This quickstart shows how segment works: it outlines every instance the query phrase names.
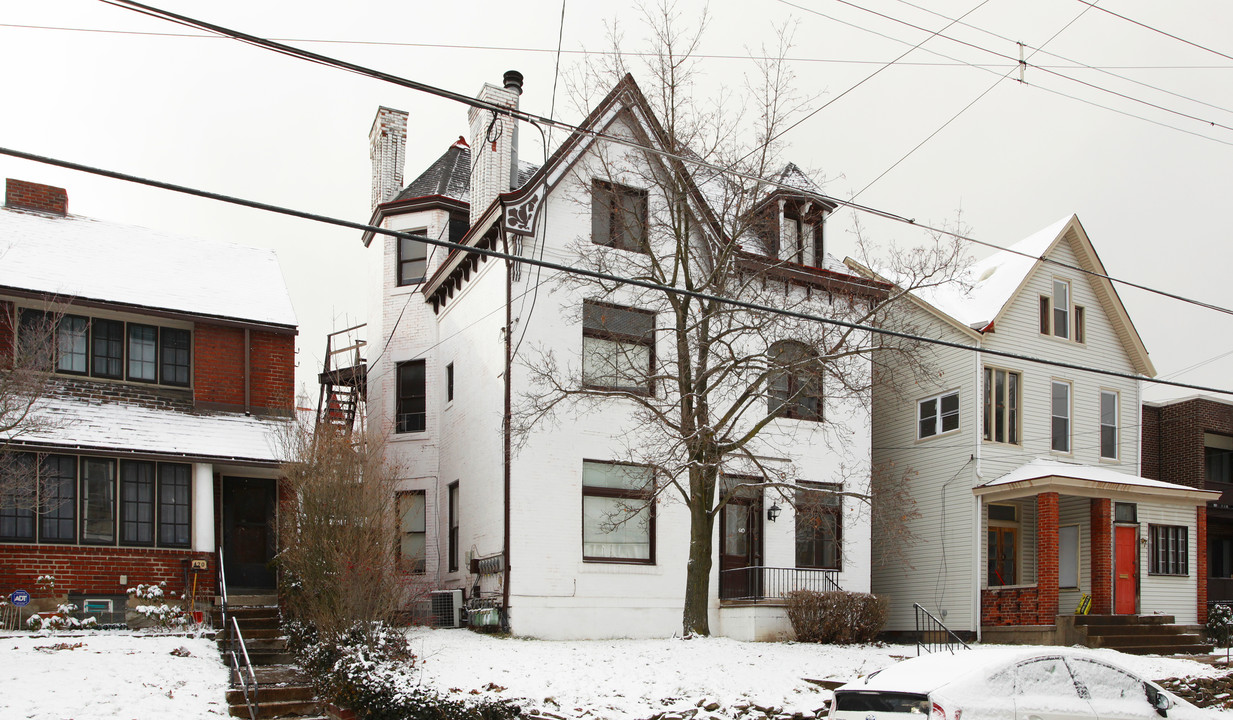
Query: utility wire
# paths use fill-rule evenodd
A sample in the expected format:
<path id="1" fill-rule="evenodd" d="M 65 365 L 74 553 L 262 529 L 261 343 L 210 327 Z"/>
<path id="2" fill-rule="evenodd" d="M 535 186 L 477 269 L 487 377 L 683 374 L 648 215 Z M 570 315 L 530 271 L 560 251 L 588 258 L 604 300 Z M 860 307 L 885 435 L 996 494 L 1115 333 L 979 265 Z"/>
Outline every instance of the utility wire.
<path id="1" fill-rule="evenodd" d="M 1233 61 L 1233 56 L 1194 42 L 1159 29 L 1147 24 L 1120 14 L 1106 8 L 1100 7 L 1086 0 L 1077 0 L 1083 4 L 1087 5 L 1107 14 L 1114 16 L 1138 26 L 1178 41 L 1185 44 Z"/>
<path id="2" fill-rule="evenodd" d="M 620 276 L 496 250 L 478 247 L 380 227 L 147 178 L 8 148 L 0 146 L 0 154 L 39 163 L 227 203 L 235 205 L 365 232 L 415 240 L 454 251 L 515 262 L 608 282 L 718 303 L 741 309 L 767 313 L 905 340 L 1073 370 L 1100 375 L 1225 395 L 1233 395 L 1233 390 L 1151 378 L 1136 374 L 1042 358 L 1027 354 L 981 347 L 821 316 L 811 313 L 763 305 L 749 301 L 666 285 L 658 282 Z M 865 287 L 874 287 L 882 283 L 869 282 Z"/>
<path id="3" fill-rule="evenodd" d="M 106 3 L 192 27 L 205 29 L 290 56 L 345 70 L 458 102 L 473 107 L 532 123 L 564 129 L 584 136 L 617 144 L 668 159 L 759 183 L 765 186 L 776 187 L 885 219 L 903 223 L 940 235 L 1063 267 L 1081 273 L 1233 316 L 1233 309 L 1193 299 L 1048 258 L 1041 258 L 942 228 L 918 222 L 914 219 L 840 198 L 806 191 L 799 187 L 728 167 L 721 167 L 688 154 L 676 153 L 550 118 L 490 103 L 398 76 L 259 38 L 243 33 L 153 8 L 130 0 L 101 0 Z"/>

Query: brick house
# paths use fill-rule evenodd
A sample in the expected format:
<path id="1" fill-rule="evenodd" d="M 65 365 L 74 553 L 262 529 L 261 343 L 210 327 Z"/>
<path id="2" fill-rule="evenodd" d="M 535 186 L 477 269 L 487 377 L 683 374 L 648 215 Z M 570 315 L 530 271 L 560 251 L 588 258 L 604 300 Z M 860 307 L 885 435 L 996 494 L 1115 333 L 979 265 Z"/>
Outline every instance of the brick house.
<path id="1" fill-rule="evenodd" d="M 1206 518 L 1206 544 L 1201 536 L 1196 541 L 1200 606 L 1216 602 L 1233 603 L 1233 403 L 1224 398 L 1200 396 L 1144 404 L 1142 411 L 1143 476 L 1186 486 L 1218 492 L 1220 497 L 1210 500 L 1204 510 Z"/>
<path id="2" fill-rule="evenodd" d="M 96 610 L 123 611 L 127 587 L 166 581 L 168 591 L 191 594 L 195 578 L 197 596 L 207 602 L 215 592 L 220 550 L 230 587 L 272 588 L 275 579 L 269 563 L 276 544 L 276 478 L 280 457 L 279 432 L 287 425 L 293 400 L 296 322 L 278 261 L 272 252 L 69 215 L 65 190 L 10 178 L 0 221 L 0 361 L 9 369 L 23 340 L 46 332 L 51 338 L 51 383 L 31 415 L 38 422 L 21 424 L 4 438 L 9 493 L 0 497 L 0 591 L 28 590 L 43 610 L 65 600 Z M 54 591 L 36 580 L 45 574 L 54 577 Z"/>
<path id="3" fill-rule="evenodd" d="M 458 592 L 474 608 L 492 607 L 499 612 L 477 612 L 480 623 L 502 618 L 514 633 L 550 638 L 663 637 L 680 631 L 689 540 L 689 511 L 666 495 L 644 497 L 646 467 L 629 459 L 622 428 L 631 426 L 634 402 L 618 396 L 601 399 L 602 409 L 538 427 L 512 449 L 504 420 L 533 383 L 527 361 L 551 350 L 572 365 L 571 379 L 603 389 L 621 385 L 621 372 L 643 376 L 670 352 L 673 334 L 667 314 L 646 309 L 655 299 L 616 294 L 596 302 L 594 288 L 541 287 L 537 269 L 369 232 L 362 238 L 371 255 L 367 336 L 372 344 L 367 374 L 369 425 L 390 431 L 389 455 L 404 470 L 398 496 L 403 560 L 433 589 Z M 627 147 L 601 148 L 589 131 L 656 139 L 662 131 L 632 77 L 626 76 L 594 109 L 582 125 L 540 167 L 519 159 L 514 122 L 477 109 L 470 112 L 470 141 L 460 137 L 431 166 L 404 187 L 401 173 L 408 114 L 381 107 L 369 134 L 373 171 L 373 225 L 549 259 L 568 256 L 642 252 L 633 235 L 648 234 L 646 213 L 663 201 L 655 185 L 627 170 L 639 161 Z M 770 489 L 755 488 L 725 506 L 717 521 L 710 613 L 711 631 L 733 638 L 768 639 L 791 636 L 783 609 L 761 601 L 795 585 L 834 583 L 853 591 L 868 590 L 868 513 L 855 498 L 835 496 L 812 525 Z M 869 480 L 846 467 L 868 468 L 868 400 L 829 386 L 793 401 L 768 422 L 767 437 L 783 438 L 780 453 L 767 453 L 766 464 L 791 468 L 806 480 L 861 495 Z M 848 303 L 858 292 L 876 295 L 885 286 L 856 277 L 824 252 L 822 226 L 833 206 L 781 189 L 757 206 L 770 218 L 772 242 L 743 256 L 750 268 L 772 268 L 779 298 L 812 296 L 819 303 Z M 517 108 L 522 77 L 508 72 L 504 88 L 486 83 L 479 98 Z M 781 180 L 809 184 L 805 175 L 789 164 Z M 816 421 L 823 411 L 842 418 L 839 429 Z"/>
<path id="4" fill-rule="evenodd" d="M 1213 496 L 1195 483 L 1153 474 L 1147 437 L 1141 461 L 1137 422 L 1142 378 L 1156 371 L 1079 218 L 1070 215 L 1012 246 L 976 262 L 967 277 L 971 292 L 941 287 L 916 293 L 901 307 L 921 334 L 976 348 L 977 352 L 935 346 L 927 374 L 896 366 L 887 367 L 890 382 L 874 388 L 874 464 L 897 468 L 917 515 L 908 519 L 915 541 L 888 554 L 875 536 L 875 553 L 889 560 L 873 567 L 873 589 L 892 600 L 889 632 L 914 631 L 918 604 L 952 629 L 991 641 L 1084 642 L 1093 617 L 1075 621 L 1076 608 L 1089 596 L 1091 616 L 1166 616 L 1188 625 L 1203 617 L 1202 584 L 1206 503 Z M 1122 377 L 1031 361 L 1025 356 L 1117 371 Z M 993 355 L 979 350 L 1013 353 L 1018 357 Z"/>

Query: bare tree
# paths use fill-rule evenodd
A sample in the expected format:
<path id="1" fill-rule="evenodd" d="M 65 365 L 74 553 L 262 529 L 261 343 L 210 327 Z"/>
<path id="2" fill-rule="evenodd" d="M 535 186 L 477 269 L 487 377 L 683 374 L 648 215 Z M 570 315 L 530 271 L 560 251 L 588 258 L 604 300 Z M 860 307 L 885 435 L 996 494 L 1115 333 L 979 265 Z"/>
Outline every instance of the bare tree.
<path id="1" fill-rule="evenodd" d="M 371 627 L 373 621 L 390 622 L 408 599 L 405 578 L 398 565 L 394 483 L 397 473 L 385 458 L 384 441 L 366 431 L 346 432 L 327 422 L 315 427 L 303 419 L 288 426 L 284 444 L 289 460 L 284 464 L 279 519 L 281 549 L 277 559 L 281 571 L 285 573 L 282 585 L 288 588 L 288 607 L 294 617 L 314 627 L 322 638 L 336 639 L 353 626 Z"/>
<path id="2" fill-rule="evenodd" d="M 852 409 L 866 413 L 872 377 L 870 357 L 885 350 L 924 360 L 910 343 L 882 344 L 875 335 L 851 325 L 898 322 L 888 309 L 904 290 L 952 280 L 959 267 L 960 248 L 941 242 L 930 252 L 892 253 L 887 259 L 896 278 L 912 279 L 904 289 L 847 274 L 815 253 L 819 243 L 809 244 L 824 216 L 837 208 L 801 170 L 780 160 L 779 134 L 809 103 L 796 94 L 793 74 L 782 61 L 763 61 L 740 97 L 722 96 L 707 107 L 695 95 L 693 53 L 707 20 L 684 22 L 668 3 L 644 10 L 651 40 L 645 101 L 651 109 L 650 127 L 632 126 L 631 136 L 664 149 L 669 155 L 598 145 L 596 180 L 574 200 L 592 217 L 592 236 L 574 240 L 568 252 L 577 266 L 704 294 L 710 299 L 562 274 L 553 278 L 558 286 L 584 298 L 578 318 L 589 336 L 580 359 L 560 357 L 552 348 L 536 347 L 522 359 L 532 388 L 521 396 L 513 421 L 515 435 L 525 440 L 541 423 L 557 421 L 559 414 L 599 411 L 619 397 L 633 410 L 631 424 L 618 430 L 627 460 L 650 469 L 646 500 L 626 499 L 608 521 L 613 525 L 641 516 L 637 504 L 676 497 L 690 512 L 690 540 L 682 622 L 685 634 L 709 634 L 708 608 L 715 522 L 727 503 L 769 488 L 790 504 L 812 495 L 851 495 L 868 504 L 868 481 L 868 448 L 854 444 Z M 804 483 L 800 465 L 803 442 L 824 443 L 843 459 L 838 473 L 863 480 L 837 490 Z M 616 52 L 573 84 L 584 92 L 626 65 Z M 849 323 L 818 322 L 733 304 L 731 300 Z M 789 27 L 769 55 L 784 57 L 792 41 Z M 694 159 L 735 172 L 714 172 L 680 159 Z"/>

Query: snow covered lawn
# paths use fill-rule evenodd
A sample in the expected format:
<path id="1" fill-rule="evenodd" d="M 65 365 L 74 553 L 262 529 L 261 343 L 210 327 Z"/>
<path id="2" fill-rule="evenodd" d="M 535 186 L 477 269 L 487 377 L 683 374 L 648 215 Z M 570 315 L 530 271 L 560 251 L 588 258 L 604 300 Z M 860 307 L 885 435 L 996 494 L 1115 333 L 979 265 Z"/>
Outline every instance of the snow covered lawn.
<path id="1" fill-rule="evenodd" d="M 151 718 L 174 718 L 184 720 L 226 717 L 225 694 L 228 676 L 214 642 L 205 639 L 122 632 L 100 632 L 41 636 L 25 634 L 0 635 L 0 718 L 13 719 L 77 720 Z M 182 647 L 189 653 L 183 657 L 171 653 Z"/>
<path id="2" fill-rule="evenodd" d="M 590 719 L 646 718 L 662 712 L 719 704 L 713 714 L 731 718 L 742 705 L 812 713 L 829 706 L 831 692 L 808 680 L 850 680 L 917 654 L 914 646 L 833 646 L 787 643 L 746 643 L 723 638 L 565 642 L 498 638 L 460 630 L 413 629 L 407 633 L 413 650 L 421 657 L 424 680 L 444 691 L 454 690 L 464 697 L 478 695 L 518 701 L 525 708 Z M 1110 651 L 1095 651 L 1108 654 L 1111 661 L 1150 679 L 1223 674 L 1220 669 L 1190 660 L 1131 656 Z"/>

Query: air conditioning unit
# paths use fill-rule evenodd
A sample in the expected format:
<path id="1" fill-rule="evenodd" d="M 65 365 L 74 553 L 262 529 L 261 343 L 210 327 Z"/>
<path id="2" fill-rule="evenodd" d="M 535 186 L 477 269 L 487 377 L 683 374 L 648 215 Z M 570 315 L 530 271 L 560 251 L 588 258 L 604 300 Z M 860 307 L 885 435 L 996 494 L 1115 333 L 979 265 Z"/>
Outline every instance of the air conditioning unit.
<path id="1" fill-rule="evenodd" d="M 462 589 L 435 591 L 430 593 L 430 600 L 431 622 L 434 627 L 448 627 L 457 628 L 463 625 L 464 612 L 463 593 Z"/>

